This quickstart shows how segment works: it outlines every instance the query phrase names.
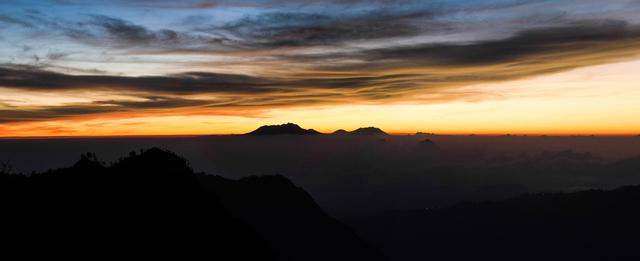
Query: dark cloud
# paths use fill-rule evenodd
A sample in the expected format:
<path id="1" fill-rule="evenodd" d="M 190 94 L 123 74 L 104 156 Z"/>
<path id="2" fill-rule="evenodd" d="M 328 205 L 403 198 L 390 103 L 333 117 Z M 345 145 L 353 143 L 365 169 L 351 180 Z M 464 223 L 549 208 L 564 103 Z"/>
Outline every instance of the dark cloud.
<path id="1" fill-rule="evenodd" d="M 276 90 L 274 83 L 268 80 L 244 75 L 219 74 L 198 72 L 164 76 L 129 77 L 123 76 L 85 75 L 71 75 L 41 70 L 34 67 L 21 67 L 14 68 L 0 67 L 0 86 L 34 91 L 80 89 L 123 90 L 155 93 L 178 94 L 219 93 L 258 93 Z"/>
<path id="2" fill-rule="evenodd" d="M 17 89 L 35 91 L 54 91 L 80 89 L 87 89 L 121 91 L 133 91 L 137 92 L 179 95 L 190 94 L 228 94 L 249 95 L 253 94 L 302 93 L 309 91 L 338 90 L 357 90 L 409 78 L 416 77 L 417 75 L 398 74 L 379 76 L 364 76 L 306 77 L 302 78 L 288 77 L 271 78 L 232 74 L 227 74 L 200 72 L 193 72 L 173 75 L 132 77 L 125 76 L 83 75 L 72 75 L 42 70 L 36 67 L 20 66 L 18 67 L 0 67 L 0 86 Z"/>
<path id="3" fill-rule="evenodd" d="M 62 59 L 72 54 L 65 52 L 49 52 L 46 56 L 47 59 L 50 60 L 57 60 Z"/>
<path id="4" fill-rule="evenodd" d="M 84 23 L 79 23 L 80 27 L 69 27 L 66 32 L 68 36 L 74 39 L 86 42 L 97 43 L 106 41 L 109 43 L 120 45 L 138 45 L 161 44 L 175 44 L 178 39 L 178 33 L 174 31 L 169 30 L 151 31 L 142 26 L 136 25 L 123 20 L 104 16 L 93 16 L 90 22 Z"/>
<path id="5" fill-rule="evenodd" d="M 416 0 L 258 0 L 260 1 L 252 0 L 183 0 L 179 1 L 171 0 L 94 0 L 90 1 L 84 0 L 55 0 L 55 2 L 62 4 L 87 5 L 103 5 L 116 3 L 121 6 L 149 8 L 165 8 L 206 9 L 220 7 L 276 7 L 284 5 L 302 5 L 319 4 L 324 5 L 328 4 L 341 5 L 350 5 L 362 3 L 373 4 L 398 4 L 412 2 L 416 2 Z"/>
<path id="6" fill-rule="evenodd" d="M 162 7 L 166 5 L 193 6 L 209 5 L 233 6 L 237 4 L 254 6 L 298 4 L 322 4 L 332 6 L 321 10 L 303 12 L 291 11 L 278 11 L 262 12 L 220 25 L 212 22 L 210 17 L 200 14 L 187 17 L 177 23 L 193 30 L 165 29 L 154 29 L 119 18 L 102 15 L 91 15 L 88 20 L 76 22 L 66 22 L 62 19 L 54 19 L 43 13 L 37 12 L 24 15 L 25 22 L 60 32 L 74 40 L 94 46 L 114 48 L 118 50 L 129 49 L 150 53 L 177 52 L 205 53 L 216 51 L 243 50 L 268 50 L 280 47 L 304 47 L 340 45 L 356 41 L 364 41 L 417 36 L 440 33 L 455 32 L 462 29 L 454 22 L 435 19 L 442 16 L 462 12 L 505 8 L 535 3 L 540 0 L 494 2 L 464 5 L 429 3 L 417 1 L 376 1 L 375 5 L 367 1 L 290 1 L 286 0 L 261 2 L 249 1 L 188 1 L 177 4 L 171 1 L 126 1 L 126 4 Z M 528 17 L 529 22 L 536 20 L 539 15 L 545 21 L 550 20 L 543 14 Z M 365 2 L 374 8 L 360 10 Z M 341 5 L 353 5 L 359 7 L 352 10 Z M 74 0 L 64 2 L 77 4 Z"/>
<path id="7" fill-rule="evenodd" d="M 87 5 L 101 5 L 116 4 L 120 6 L 130 7 L 151 8 L 192 9 L 204 9 L 226 7 L 243 7 L 270 8 L 298 6 L 310 6 L 308 5 L 322 6 L 333 5 L 343 7 L 348 7 L 358 5 L 381 5 L 385 6 L 404 5 L 429 5 L 442 6 L 446 1 L 401 0 L 182 0 L 180 1 L 170 0 L 80 0 L 53 0 L 60 4 Z M 477 9 L 500 8 L 505 8 L 546 1 L 548 0 L 509 0 L 505 1 L 470 1 L 455 9 L 464 9 L 463 6 L 472 6 Z M 460 5 L 454 1 L 453 6 Z"/>
<path id="8" fill-rule="evenodd" d="M 582 50 L 587 51 L 595 51 L 590 48 L 599 46 L 605 48 L 612 45 L 619 41 L 640 41 L 640 31 L 636 28 L 632 28 L 624 21 L 596 21 L 587 23 L 583 21 L 581 24 L 524 31 L 506 39 L 479 42 L 468 44 L 441 44 L 437 45 L 431 44 L 406 47 L 370 50 L 362 53 L 360 57 L 367 61 L 392 60 L 399 60 L 415 62 L 427 65 L 433 64 L 454 66 L 465 65 L 483 65 L 516 61 L 526 62 L 526 58 L 540 54 L 563 53 L 570 55 Z"/>
<path id="9" fill-rule="evenodd" d="M 179 1 L 155 0 L 103 0 L 95 0 L 91 1 L 83 0 L 54 0 L 54 2 L 61 4 L 86 5 L 106 5 L 115 3 L 121 6 L 151 8 L 175 8 L 198 9 L 202 9 L 215 7 L 229 1 L 219 0 L 183 0 Z"/>
<path id="10" fill-rule="evenodd" d="M 1 15 L 0 16 L 0 23 L 11 24 L 13 25 L 17 25 L 29 28 L 31 28 L 35 26 L 31 23 L 22 19 L 16 18 L 11 16 Z"/>
<path id="11" fill-rule="evenodd" d="M 75 105 L 73 106 L 56 106 L 32 108 L 23 108 L 14 110 L 10 109 L 0 109 L 0 123 L 20 122 L 35 121 L 48 120 L 65 117 L 112 112 L 117 110 L 114 108 L 84 105 Z"/>
<path id="12" fill-rule="evenodd" d="M 249 17 L 222 26 L 210 27 L 209 31 L 224 32 L 242 40 L 241 42 L 250 47 L 261 47 L 265 48 L 274 47 L 328 45 L 335 45 L 350 41 L 369 40 L 407 36 L 414 36 L 424 32 L 427 28 L 432 31 L 443 30 L 447 27 L 429 20 L 431 13 L 427 11 L 413 11 L 395 12 L 379 10 L 362 13 L 334 15 L 314 13 L 286 13 L 282 12 L 266 13 Z"/>
<path id="13" fill-rule="evenodd" d="M 207 16 L 191 16 L 180 23 L 191 28 L 195 31 L 179 31 L 167 29 L 154 30 L 122 19 L 100 15 L 94 15 L 87 21 L 58 25 L 56 30 L 60 30 L 67 36 L 76 41 L 95 46 L 109 46 L 120 49 L 144 49 L 149 52 L 160 51 L 185 51 L 200 52 L 231 50 L 266 49 L 281 47 L 297 47 L 327 45 L 337 45 L 351 41 L 359 41 L 398 37 L 414 36 L 422 33 L 449 30 L 451 26 L 430 20 L 431 12 L 423 10 L 399 11 L 380 10 L 361 13 L 332 15 L 317 13 L 274 12 L 251 16 L 221 25 L 206 25 Z"/>
<path id="14" fill-rule="evenodd" d="M 92 104 L 99 105 L 104 105 L 113 106 L 117 108 L 136 109 L 167 109 L 205 105 L 212 102 L 205 100 L 201 100 L 185 99 L 174 97 L 168 97 L 150 96 L 148 97 L 143 97 L 147 100 L 141 101 L 110 100 L 97 101 Z"/>
<path id="15" fill-rule="evenodd" d="M 222 49 L 230 44 L 225 43 L 228 39 L 218 36 L 212 35 L 196 34 L 166 29 L 153 30 L 143 26 L 135 24 L 125 20 L 101 15 L 93 15 L 88 21 L 68 24 L 61 26 L 60 30 L 67 36 L 76 41 L 82 42 L 91 45 L 110 47 L 121 49 L 131 49 L 152 48 L 157 50 L 178 49 L 187 49 L 194 48 L 200 50 L 207 50 Z"/>
<path id="16" fill-rule="evenodd" d="M 90 103 L 69 104 L 64 106 L 42 106 L 23 108 L 17 108 L 5 105 L 8 109 L 0 109 L 0 123 L 16 122 L 35 121 L 46 120 L 95 114 L 99 114 L 121 112 L 139 112 L 143 110 L 176 109 L 179 108 L 201 106 L 210 102 L 202 100 L 192 100 L 173 97 L 155 97 L 145 97 L 145 100 L 132 101 L 130 100 L 103 100 Z"/>
<path id="17" fill-rule="evenodd" d="M 604 63 L 622 59 L 640 50 L 640 29 L 621 21 L 584 21 L 566 25 L 525 31 L 503 39 L 465 43 L 425 44 L 373 49 L 358 51 L 338 52 L 313 55 L 292 55 L 280 57 L 291 62 L 305 64 L 316 64 L 317 70 L 357 72 L 361 73 L 384 72 L 390 70 L 403 70 L 420 71 L 426 83 L 466 82 L 465 79 L 476 79 L 483 81 L 516 78 Z M 352 61 L 346 64 L 345 60 Z"/>

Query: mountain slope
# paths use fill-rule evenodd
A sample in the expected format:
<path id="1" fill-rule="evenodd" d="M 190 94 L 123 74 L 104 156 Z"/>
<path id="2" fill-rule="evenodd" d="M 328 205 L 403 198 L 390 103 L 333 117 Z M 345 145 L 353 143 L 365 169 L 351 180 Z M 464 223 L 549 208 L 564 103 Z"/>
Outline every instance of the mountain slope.
<path id="1" fill-rule="evenodd" d="M 220 260 L 338 260 L 368 259 L 380 260 L 379 254 L 364 243 L 349 229 L 326 215 L 304 191 L 282 177 L 262 177 L 234 181 L 202 174 L 194 174 L 186 160 L 172 153 L 157 148 L 133 154 L 109 166 L 96 160 L 94 155 L 88 154 L 72 167 L 29 176 L 0 174 L 0 203 L 3 207 L 3 236 L 12 239 L 6 249 L 30 248 L 22 251 L 61 251 L 63 255 L 75 254 L 86 257 L 97 255 L 160 257 L 175 256 L 181 259 L 203 257 Z M 321 227 L 323 231 L 296 229 L 291 224 L 303 227 Z M 290 253 L 302 250 L 306 252 L 305 256 Z M 264 231 L 278 231 L 277 236 Z M 256 214 L 249 219 L 246 213 Z M 292 217 L 296 222 L 290 223 Z"/>
<path id="2" fill-rule="evenodd" d="M 637 236 L 640 232 L 640 206 L 640 186 L 629 186 L 610 191 L 593 190 L 573 193 L 533 194 L 502 201 L 477 203 L 467 203 L 447 208 L 388 212 L 375 217 L 354 220 L 349 222 L 358 228 L 360 232 L 388 255 L 392 260 L 467 260 L 471 259 L 502 260 L 590 260 L 638 258 L 640 254 L 635 250 L 638 242 Z"/>
<path id="3" fill-rule="evenodd" d="M 203 184 L 216 192 L 224 206 L 231 212 L 233 216 L 255 227 L 258 233 L 269 241 L 281 260 L 335 260 L 336 258 L 344 260 L 381 260 L 381 254 L 363 241 L 349 228 L 329 216 L 316 204 L 308 193 L 295 185 L 283 176 L 277 176 L 249 177 L 238 180 L 232 180 L 211 176 L 201 176 Z"/>

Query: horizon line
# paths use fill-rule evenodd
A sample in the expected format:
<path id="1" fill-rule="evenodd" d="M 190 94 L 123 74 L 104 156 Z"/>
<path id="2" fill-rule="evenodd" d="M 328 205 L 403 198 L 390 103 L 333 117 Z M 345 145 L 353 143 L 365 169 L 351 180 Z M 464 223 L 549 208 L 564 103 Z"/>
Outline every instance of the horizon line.
<path id="1" fill-rule="evenodd" d="M 640 134 L 618 133 L 587 134 L 581 133 L 465 133 L 438 133 L 416 132 L 409 133 L 389 132 L 386 136 L 417 136 L 421 135 L 430 136 L 442 136 L 479 137 L 639 137 Z M 249 133 L 213 133 L 211 134 L 160 134 L 106 135 L 69 135 L 15 136 L 0 136 L 0 140 L 21 139 L 87 139 L 96 138 L 100 139 L 119 138 L 190 138 L 197 137 L 220 136 L 243 136 Z M 316 136 L 314 135 L 306 135 L 282 134 L 280 135 L 263 135 L 268 137 L 277 136 Z M 322 135 L 331 136 L 333 133 L 323 133 L 321 132 L 317 135 Z M 380 136 L 378 135 L 370 135 L 373 136 Z"/>

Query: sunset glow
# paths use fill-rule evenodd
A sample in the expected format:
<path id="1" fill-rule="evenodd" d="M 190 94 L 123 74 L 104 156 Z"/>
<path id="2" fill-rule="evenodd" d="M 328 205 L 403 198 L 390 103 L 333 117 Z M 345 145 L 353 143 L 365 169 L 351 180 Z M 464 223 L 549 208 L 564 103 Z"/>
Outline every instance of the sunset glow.
<path id="1" fill-rule="evenodd" d="M 405 1 L 398 3 L 355 1 L 184 1 L 177 4 L 165 1 L 2 1 L 0 16 L 0 137 L 236 134 L 250 131 L 261 125 L 292 122 L 324 132 L 374 125 L 390 133 L 485 134 L 640 135 L 640 18 L 638 1 L 618 1 L 602 9 L 599 1 Z"/>

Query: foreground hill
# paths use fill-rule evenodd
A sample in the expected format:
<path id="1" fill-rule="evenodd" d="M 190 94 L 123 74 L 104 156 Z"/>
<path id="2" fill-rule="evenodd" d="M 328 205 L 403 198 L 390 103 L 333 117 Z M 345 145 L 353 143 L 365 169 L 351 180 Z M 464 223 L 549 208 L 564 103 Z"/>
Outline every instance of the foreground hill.
<path id="1" fill-rule="evenodd" d="M 233 215 L 255 228 L 259 235 L 267 239 L 272 247 L 276 249 L 279 259 L 286 260 L 381 260 L 378 252 L 360 240 L 351 229 L 326 215 L 320 207 L 314 203 L 310 195 L 302 189 L 294 186 L 289 180 L 281 176 L 249 177 L 238 180 L 230 180 L 215 176 L 201 176 L 203 185 L 209 190 L 216 192 L 224 206 Z"/>
<path id="2" fill-rule="evenodd" d="M 224 260 L 381 260 L 380 255 L 357 237 L 351 230 L 324 213 L 307 193 L 281 176 L 254 177 L 236 180 L 194 173 L 186 161 L 172 153 L 158 149 L 152 149 L 139 153 L 134 153 L 109 166 L 96 160 L 95 155 L 87 154 L 72 167 L 29 176 L 0 174 L 0 203 L 3 207 L 3 234 L 10 242 L 4 247 L 27 253 L 60 253 L 66 256 L 101 257 L 106 255 L 121 256 L 162 257 L 175 256 L 181 259 L 195 257 Z"/>

